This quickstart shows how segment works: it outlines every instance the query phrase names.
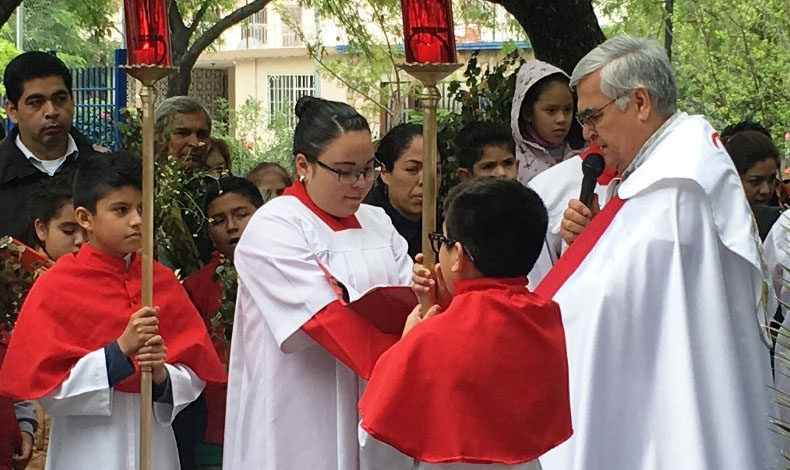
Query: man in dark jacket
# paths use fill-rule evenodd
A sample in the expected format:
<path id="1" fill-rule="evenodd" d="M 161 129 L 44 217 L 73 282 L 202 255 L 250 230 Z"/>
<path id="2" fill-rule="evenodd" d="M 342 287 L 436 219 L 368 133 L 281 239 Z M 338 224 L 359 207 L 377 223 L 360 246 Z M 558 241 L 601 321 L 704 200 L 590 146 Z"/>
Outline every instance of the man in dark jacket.
<path id="1" fill-rule="evenodd" d="M 6 67 L 3 79 L 7 95 L 5 109 L 12 122 L 16 125 L 0 144 L 0 234 L 20 238 L 25 228 L 26 222 L 25 205 L 33 189 L 38 182 L 59 173 L 73 172 L 79 155 L 93 152 L 91 142 L 72 127 L 74 108 L 71 72 L 57 57 L 41 52 L 26 52 L 13 59 Z"/>

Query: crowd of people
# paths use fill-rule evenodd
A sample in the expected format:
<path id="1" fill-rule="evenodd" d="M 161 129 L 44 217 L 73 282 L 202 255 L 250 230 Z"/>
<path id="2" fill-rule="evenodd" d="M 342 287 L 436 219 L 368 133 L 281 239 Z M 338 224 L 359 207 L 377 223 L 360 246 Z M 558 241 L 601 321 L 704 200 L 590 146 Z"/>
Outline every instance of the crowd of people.
<path id="1" fill-rule="evenodd" d="M 470 122 L 453 140 L 459 184 L 444 197 L 441 223 L 428 235 L 437 263 L 429 266 L 423 252 L 423 130 L 421 124 L 399 123 L 374 144 L 368 120 L 348 104 L 305 96 L 294 105 L 293 174 L 274 162 L 262 162 L 243 176 L 235 175 L 231 147 L 211 135 L 212 118 L 203 105 L 186 95 L 165 99 L 156 109 L 157 160 L 191 176 L 179 194 L 200 208 L 177 214 L 194 248 L 196 266 L 180 266 L 178 248 L 158 243 L 152 307 L 141 306 L 141 165 L 139 156 L 97 148 L 72 125 L 74 106 L 71 74 L 58 58 L 37 51 L 20 54 L 5 67 L 6 111 L 15 125 L 0 146 L 0 232 L 35 250 L 48 265 L 31 286 L 13 327 L 0 336 L 0 469 L 138 469 L 141 367 L 153 369 L 152 469 L 398 470 L 402 469 L 581 470 L 759 469 L 779 467 L 784 446 L 771 422 L 788 414 L 774 403 L 774 390 L 790 391 L 786 362 L 773 357 L 790 352 L 776 332 L 786 317 L 776 298 L 790 303 L 790 216 L 783 212 L 789 194 L 777 176 L 782 161 L 767 129 L 747 120 L 717 132 L 706 119 L 679 111 L 676 81 L 665 52 L 655 41 L 617 35 L 588 52 L 570 74 L 548 63 L 529 59 L 518 69 L 509 128 L 486 121 Z M 597 153 L 605 162 L 590 203 L 580 201 L 584 161 Z M 574 126 L 580 126 L 585 148 L 572 146 Z M 232 327 L 217 313 L 231 308 Z M 222 275 L 232 268 L 231 292 Z"/>

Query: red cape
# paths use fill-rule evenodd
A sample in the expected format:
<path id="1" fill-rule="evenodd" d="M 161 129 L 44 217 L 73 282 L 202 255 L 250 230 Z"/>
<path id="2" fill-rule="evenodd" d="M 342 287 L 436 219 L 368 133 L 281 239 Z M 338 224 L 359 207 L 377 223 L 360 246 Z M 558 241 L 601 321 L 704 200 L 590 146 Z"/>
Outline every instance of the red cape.
<path id="1" fill-rule="evenodd" d="M 563 326 L 557 304 L 531 293 L 525 288 L 526 277 L 508 279 L 481 278 L 456 282 L 456 296 L 445 312 L 418 325 L 380 358 L 359 404 L 363 429 L 375 438 L 418 460 L 431 463 L 447 463 L 451 462 L 519 464 L 533 460 L 569 438 L 572 433 L 568 385 L 568 370 Z"/>
<path id="2" fill-rule="evenodd" d="M 219 281 L 214 279 L 215 272 L 220 263 L 219 253 L 215 252 L 210 263 L 188 277 L 183 281 L 183 285 L 193 303 L 202 317 L 206 327 L 211 332 L 210 336 L 214 347 L 223 365 L 227 368 L 229 360 L 229 344 L 225 337 L 223 327 L 211 327 L 211 319 L 221 305 L 222 290 Z M 208 383 L 204 391 L 207 414 L 204 441 L 209 443 L 222 444 L 224 439 L 224 426 L 226 406 L 227 383 L 214 384 Z"/>
<path id="3" fill-rule="evenodd" d="M 140 308 L 141 286 L 140 256 L 134 254 L 127 270 L 126 260 L 105 254 L 85 243 L 78 253 L 63 256 L 34 283 L 23 305 L 11 339 L 4 367 L 0 371 L 0 393 L 23 399 L 37 399 L 49 393 L 62 383 L 78 360 L 119 337 L 125 329 L 132 313 Z M 159 307 L 159 331 L 167 348 L 167 363 L 188 365 L 205 382 L 226 382 L 226 374 L 215 352 L 202 321 L 181 285 L 170 270 L 155 262 L 154 267 L 154 305 Z M 140 375 L 137 369 L 135 374 L 116 385 L 115 390 L 131 393 L 139 393 Z"/>

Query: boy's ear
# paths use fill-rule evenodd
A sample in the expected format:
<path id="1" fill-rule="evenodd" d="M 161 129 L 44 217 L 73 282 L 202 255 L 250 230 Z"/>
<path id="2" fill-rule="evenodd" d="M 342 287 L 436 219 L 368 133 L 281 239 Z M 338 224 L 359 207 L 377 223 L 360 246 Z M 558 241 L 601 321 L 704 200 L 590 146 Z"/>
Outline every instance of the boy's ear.
<path id="1" fill-rule="evenodd" d="M 465 252 L 463 246 L 461 242 L 457 242 L 452 246 L 455 251 L 450 268 L 452 272 L 459 273 L 466 269 L 471 262 Z"/>
<path id="2" fill-rule="evenodd" d="M 464 168 L 458 168 L 457 170 L 457 174 L 459 178 L 460 181 L 464 181 L 468 179 L 472 178 L 472 174 L 468 169 Z"/>
<path id="3" fill-rule="evenodd" d="M 80 206 L 75 209 L 75 217 L 77 222 L 84 230 L 88 231 L 92 231 L 92 220 L 93 214 L 84 207 Z"/>

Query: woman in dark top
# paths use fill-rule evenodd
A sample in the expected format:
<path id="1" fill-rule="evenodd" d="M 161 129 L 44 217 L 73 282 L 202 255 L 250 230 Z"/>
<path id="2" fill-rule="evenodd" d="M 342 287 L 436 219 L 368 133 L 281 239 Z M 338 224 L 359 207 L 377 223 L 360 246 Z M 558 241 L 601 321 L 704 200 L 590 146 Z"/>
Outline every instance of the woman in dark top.
<path id="1" fill-rule="evenodd" d="M 372 189 L 365 202 L 371 205 L 382 207 L 391 219 L 396 230 L 408 242 L 409 254 L 412 258 L 421 251 L 421 229 L 423 174 L 423 149 L 422 126 L 417 124 L 400 124 L 389 131 L 381 140 L 376 151 L 376 158 L 383 166 L 378 184 Z"/>

